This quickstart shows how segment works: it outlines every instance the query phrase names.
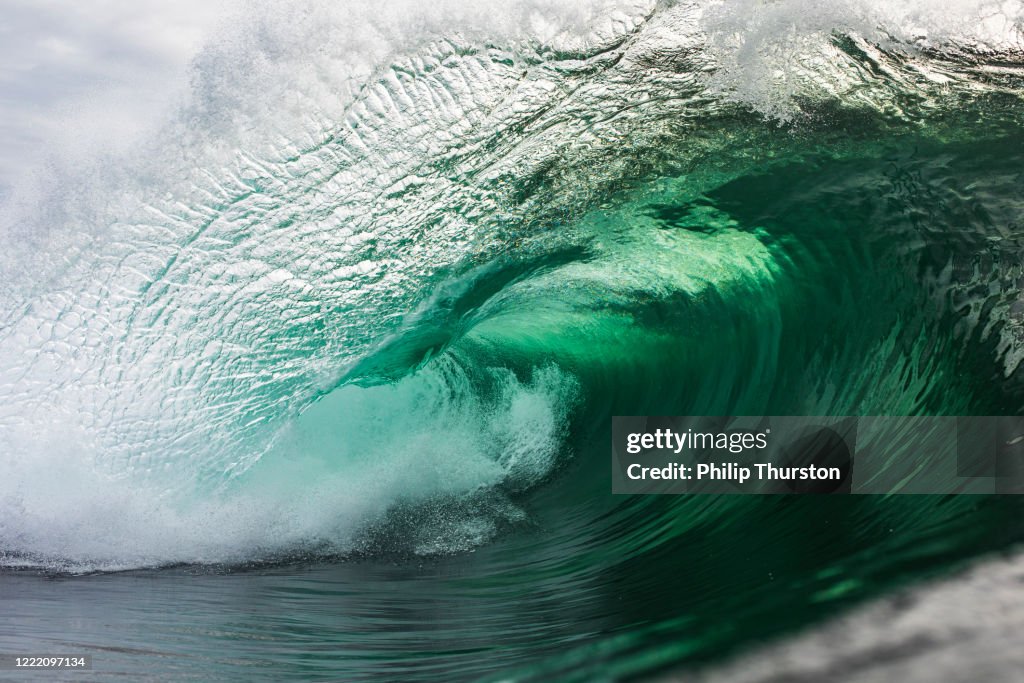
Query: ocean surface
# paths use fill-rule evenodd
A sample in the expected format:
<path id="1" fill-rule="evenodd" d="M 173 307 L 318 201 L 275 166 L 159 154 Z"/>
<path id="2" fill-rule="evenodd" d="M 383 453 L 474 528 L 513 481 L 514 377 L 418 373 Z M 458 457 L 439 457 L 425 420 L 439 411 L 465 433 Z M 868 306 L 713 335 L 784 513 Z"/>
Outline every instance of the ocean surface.
<path id="1" fill-rule="evenodd" d="M 192 61 L 188 96 L 140 142 L 37 172 L 0 200 L 0 653 L 92 654 L 96 680 L 627 680 L 698 675 L 713 680 L 816 680 L 784 667 L 805 656 L 836 680 L 874 680 L 857 661 L 913 668 L 921 681 L 956 675 L 921 653 L 949 651 L 944 639 L 906 627 L 903 649 L 881 647 L 901 615 L 932 607 L 959 637 L 990 632 L 990 612 L 945 609 L 966 594 L 1014 596 L 1024 563 L 1011 558 L 1024 535 L 1024 500 L 1014 496 L 612 496 L 609 454 L 612 415 L 1021 415 L 1024 398 L 1024 2 L 898 0 L 548 3 L 325 3 L 247 4 Z M 1010 645 L 987 656 L 989 680 L 1011 679 Z M 876 638 L 868 652 L 815 646 L 819 632 L 830 643 Z M 1000 591 L 976 590 L 977 574 L 995 573 Z"/>

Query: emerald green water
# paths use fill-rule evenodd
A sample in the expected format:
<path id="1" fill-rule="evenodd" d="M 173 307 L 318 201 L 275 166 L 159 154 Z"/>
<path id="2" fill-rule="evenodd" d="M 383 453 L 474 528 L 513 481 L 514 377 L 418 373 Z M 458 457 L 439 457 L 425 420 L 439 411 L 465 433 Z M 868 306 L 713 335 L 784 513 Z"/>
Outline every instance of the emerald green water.
<path id="1" fill-rule="evenodd" d="M 578 248 L 479 275 L 471 292 L 489 295 L 451 302 L 451 332 L 420 367 L 403 378 L 338 388 L 305 413 L 289 438 L 316 452 L 339 431 L 358 434 L 401 425 L 405 436 L 438 427 L 460 401 L 457 414 L 501 442 L 504 432 L 489 421 L 510 386 L 555 393 L 568 407 L 554 467 L 539 479 L 528 463 L 510 464 L 503 482 L 469 495 L 440 488 L 429 501 L 399 502 L 339 552 L 328 541 L 238 565 L 197 566 L 49 581 L 22 574 L 2 579 L 7 623 L 31 623 L 33 628 L 4 636 L 4 650 L 27 648 L 35 629 L 90 652 L 111 671 L 132 671 L 143 662 L 166 675 L 196 668 L 230 678 L 249 670 L 319 679 L 346 678 L 570 680 L 616 679 L 716 661 L 755 643 L 804 628 L 864 599 L 956 568 L 968 559 L 1017 544 L 1024 530 L 1016 496 L 777 497 L 613 497 L 607 464 L 608 426 L 613 414 L 1017 414 L 1021 405 L 1018 373 L 1006 373 L 997 312 L 1017 299 L 1019 236 L 1009 221 L 1019 212 L 1020 135 L 998 130 L 964 142 L 913 136 L 865 147 L 865 154 L 813 154 L 755 169 L 693 196 L 682 178 L 658 178 L 627 194 L 612 209 L 590 212 L 577 225 Z M 339 477 L 352 461 L 322 457 L 284 467 L 268 458 L 245 475 L 255 490 L 288 477 Z M 426 479 L 434 475 L 409 459 L 387 464 Z M 132 655 L 131 644 L 160 653 L 159 663 Z M 416 420 L 394 414 L 397 407 L 422 413 Z M 128 650 L 108 652 L 100 644 L 115 640 Z M 377 357 L 378 368 L 398 362 Z"/>

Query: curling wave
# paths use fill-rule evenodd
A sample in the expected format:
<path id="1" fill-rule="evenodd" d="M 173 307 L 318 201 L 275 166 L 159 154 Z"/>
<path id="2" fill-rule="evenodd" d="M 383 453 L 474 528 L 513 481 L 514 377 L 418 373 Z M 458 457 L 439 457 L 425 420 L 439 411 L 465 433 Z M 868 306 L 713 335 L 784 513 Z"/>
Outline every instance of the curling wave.
<path id="1" fill-rule="evenodd" d="M 612 414 L 1017 414 L 1022 408 L 1021 184 L 1024 51 L 1021 2 L 962 2 L 938 12 L 922 2 L 783 2 L 598 3 L 557 10 L 544 3 L 515 3 L 499 26 L 479 11 L 441 3 L 434 14 L 410 7 L 384 18 L 363 5 L 274 7 L 243 19 L 196 59 L 192 100 L 130 157 L 98 160 L 105 170 L 82 177 L 62 171 L 5 203 L 3 217 L 12 252 L 0 262 L 0 563 L 71 572 L 191 563 L 233 564 L 368 554 L 434 555 L 470 550 L 495 539 L 536 559 L 521 580 L 542 583 L 555 574 L 584 593 L 602 570 L 632 574 L 633 600 L 652 609 L 631 635 L 579 645 L 626 661 L 624 672 L 663 666 L 758 634 L 754 621 L 777 607 L 770 599 L 736 617 L 745 634 L 711 635 L 682 649 L 646 649 L 699 625 L 717 602 L 688 603 L 695 620 L 677 623 L 653 566 L 680 542 L 736 560 L 721 528 L 773 518 L 765 537 L 796 555 L 792 537 L 823 534 L 807 502 L 611 498 L 605 434 Z M 818 552 L 828 570 L 809 580 L 794 558 L 786 576 L 823 600 L 857 598 L 901 578 L 922 555 L 952 561 L 1014 540 L 996 528 L 1013 503 L 921 499 L 914 503 L 826 502 L 851 536 Z M 955 521 L 970 515 L 989 531 L 969 541 Z M 540 674 L 562 673 L 570 658 L 540 664 Z"/>

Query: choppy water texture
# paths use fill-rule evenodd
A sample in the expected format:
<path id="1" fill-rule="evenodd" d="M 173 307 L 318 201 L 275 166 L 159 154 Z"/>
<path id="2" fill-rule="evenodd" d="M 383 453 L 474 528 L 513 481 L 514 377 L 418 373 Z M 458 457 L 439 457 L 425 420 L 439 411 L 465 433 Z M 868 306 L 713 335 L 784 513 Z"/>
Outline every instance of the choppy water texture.
<path id="1" fill-rule="evenodd" d="M 628 678 L 718 665 L 736 654 L 749 670 L 787 654 L 742 655 L 754 645 L 815 625 L 841 609 L 1017 544 L 1024 532 L 1016 497 L 612 497 L 607 464 L 611 414 L 1019 415 L 1024 347 L 1024 36 L 1022 3 L 783 2 L 503 4 L 500 11 L 457 3 L 380 12 L 362 5 L 249 6 L 195 61 L 191 99 L 136 150 L 75 171 L 55 169 L 3 200 L 7 252 L 0 259 L 0 542 L 2 651 L 92 651 L 99 671 L 221 678 L 577 679 Z"/>

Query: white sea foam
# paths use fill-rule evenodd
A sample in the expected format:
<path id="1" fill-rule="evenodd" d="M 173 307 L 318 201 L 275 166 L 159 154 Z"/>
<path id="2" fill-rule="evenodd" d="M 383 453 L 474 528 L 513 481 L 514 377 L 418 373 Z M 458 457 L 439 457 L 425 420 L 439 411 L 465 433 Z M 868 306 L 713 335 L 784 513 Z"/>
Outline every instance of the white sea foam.
<path id="1" fill-rule="evenodd" d="M 548 475 L 564 451 L 561 439 L 577 391 L 572 378 L 552 368 L 542 368 L 528 381 L 519 381 L 508 371 L 493 372 L 494 392 L 489 400 L 475 396 L 470 387 L 428 370 L 397 384 L 369 388 L 349 387 L 331 394 L 277 434 L 265 458 L 234 484 L 215 489 L 183 491 L 168 485 L 178 477 L 188 479 L 192 462 L 162 460 L 162 478 L 109 474 L 90 465 L 93 445 L 87 435 L 60 424 L 37 422 L 31 429 L 45 428 L 43 436 L 8 430 L 0 452 L 0 563 L 78 572 L 185 563 L 246 563 L 302 553 L 353 553 L 372 548 L 432 554 L 464 550 L 492 537 L 499 522 L 521 520 L 523 511 L 491 489 L 528 487 Z M 402 530 L 411 537 L 395 539 L 366 536 L 366 527 L 379 520 L 396 504 L 417 508 L 424 524 Z M 487 505 L 464 508 L 456 504 L 460 498 L 487 493 Z"/>

